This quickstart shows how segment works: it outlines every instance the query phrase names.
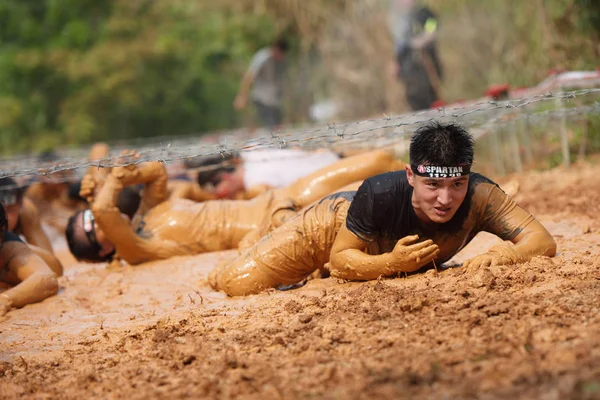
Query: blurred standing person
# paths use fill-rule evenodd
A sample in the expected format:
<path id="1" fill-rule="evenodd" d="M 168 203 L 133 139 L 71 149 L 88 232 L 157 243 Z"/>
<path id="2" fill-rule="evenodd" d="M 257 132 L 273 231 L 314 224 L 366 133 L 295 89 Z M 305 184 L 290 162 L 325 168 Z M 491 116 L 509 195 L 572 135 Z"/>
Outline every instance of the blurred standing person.
<path id="1" fill-rule="evenodd" d="M 270 47 L 264 48 L 260 50 L 254 55 L 249 67 L 241 83 L 240 88 L 233 104 L 236 110 L 240 110 L 246 107 L 248 100 L 248 93 L 257 113 L 261 125 L 268 128 L 273 128 L 281 125 L 283 118 L 282 111 L 283 95 L 285 79 L 285 57 L 289 46 L 287 40 L 283 38 L 279 38 L 272 43 Z"/>
<path id="2" fill-rule="evenodd" d="M 426 7 L 418 5 L 417 0 L 390 0 L 390 10 L 388 19 L 395 46 L 395 58 L 393 68 L 394 76 L 404 84 L 407 100 L 412 110 L 420 110 L 430 108 L 439 98 L 439 92 L 442 75 L 442 69 L 437 50 L 436 42 L 438 27 L 437 17 Z"/>

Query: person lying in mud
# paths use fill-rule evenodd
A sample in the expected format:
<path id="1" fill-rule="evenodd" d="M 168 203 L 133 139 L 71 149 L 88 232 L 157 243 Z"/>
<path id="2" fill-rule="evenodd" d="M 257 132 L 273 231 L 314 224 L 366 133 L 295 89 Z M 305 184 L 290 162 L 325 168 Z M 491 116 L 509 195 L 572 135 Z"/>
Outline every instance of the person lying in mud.
<path id="1" fill-rule="evenodd" d="M 0 203 L 3 205 L 8 223 L 7 227 L 8 231 L 14 234 L 18 237 L 23 236 L 32 251 L 44 260 L 58 276 L 62 275 L 63 266 L 53 253 L 52 244 L 43 229 L 40 222 L 39 214 L 34 204 L 28 199 L 23 197 L 23 191 L 11 177 L 0 178 Z"/>
<path id="2" fill-rule="evenodd" d="M 335 163 L 341 159 L 339 155 L 331 151 L 323 150 L 309 152 L 298 149 L 267 149 L 263 150 L 249 151 L 231 155 L 206 157 L 188 161 L 187 166 L 191 168 L 209 168 L 198 173 L 197 178 L 199 184 L 203 187 L 209 185 L 214 187 L 214 193 L 218 198 L 235 199 L 250 199 L 270 189 L 281 188 L 291 185 L 297 180 L 303 177 Z"/>
<path id="3" fill-rule="evenodd" d="M 18 308 L 33 303 L 41 301 L 48 297 L 55 295 L 58 291 L 58 284 L 55 272 L 39 257 L 15 234 L 8 231 L 8 221 L 4 208 L 0 203 L 0 316 L 4 315 L 14 307 Z"/>
<path id="4" fill-rule="evenodd" d="M 113 168 L 101 187 L 96 192 L 96 183 L 91 177 L 82 184 L 82 196 L 88 198 L 91 204 L 90 209 L 76 213 L 69 220 L 66 235 L 70 250 L 77 260 L 95 262 L 108 261 L 115 255 L 132 265 L 179 255 L 188 255 L 237 248 L 244 237 L 266 224 L 280 225 L 289 215 L 289 209 L 299 210 L 346 185 L 386 171 L 402 168 L 404 164 L 395 160 L 392 155 L 382 151 L 376 151 L 344 159 L 301 179 L 288 187 L 269 191 L 251 200 L 221 200 L 198 203 L 183 199 L 167 199 L 167 175 L 164 165 L 159 162 L 152 162 Z M 125 186 L 144 184 L 140 210 L 132 222 L 117 209 L 115 202 L 118 194 Z"/>
<path id="5" fill-rule="evenodd" d="M 413 272 L 433 264 L 440 265 L 454 256 L 481 231 L 487 231 L 515 245 L 501 244 L 465 262 L 462 266 L 470 270 L 493 265 L 510 265 L 526 261 L 535 256 L 555 256 L 556 244 L 549 232 L 530 214 L 519 206 L 491 180 L 470 170 L 473 162 L 474 144 L 470 134 L 457 125 L 432 123 L 417 130 L 410 142 L 410 163 L 404 170 L 386 173 L 366 179 L 357 191 L 333 194 L 299 213 L 247 250 L 230 265 L 221 266 L 212 271 L 208 280 L 211 286 L 232 296 L 253 294 L 263 290 L 299 283 L 318 269 L 328 271 L 334 277 L 350 280 L 370 280 L 405 272 Z"/>
<path id="6" fill-rule="evenodd" d="M 88 203 L 77 194 L 80 188 L 80 183 L 71 171 L 60 171 L 43 177 L 35 177 L 35 180 L 26 187 L 24 195 L 26 199 L 33 203 L 38 212 L 41 219 L 50 226 L 54 228 L 59 232 L 64 232 L 66 227 L 66 223 L 69 217 L 74 211 L 85 209 Z M 103 143 L 98 143 L 92 146 L 88 155 L 88 160 L 93 161 L 102 159 L 108 156 L 108 146 Z M 55 151 L 51 150 L 42 153 L 38 159 L 39 162 L 45 164 L 56 164 L 61 160 Z M 102 168 L 93 167 L 89 167 L 87 173 L 101 175 L 105 173 Z"/>

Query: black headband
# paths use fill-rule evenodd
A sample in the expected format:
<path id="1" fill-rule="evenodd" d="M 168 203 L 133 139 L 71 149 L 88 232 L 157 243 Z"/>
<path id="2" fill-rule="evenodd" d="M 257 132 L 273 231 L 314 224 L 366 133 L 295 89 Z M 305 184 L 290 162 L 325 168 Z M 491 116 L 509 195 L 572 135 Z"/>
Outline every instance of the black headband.
<path id="1" fill-rule="evenodd" d="M 412 165 L 411 163 L 411 168 L 414 174 L 419 176 L 433 178 L 450 178 L 464 176 L 470 174 L 470 166 L 466 165 L 450 166 L 424 165 Z"/>

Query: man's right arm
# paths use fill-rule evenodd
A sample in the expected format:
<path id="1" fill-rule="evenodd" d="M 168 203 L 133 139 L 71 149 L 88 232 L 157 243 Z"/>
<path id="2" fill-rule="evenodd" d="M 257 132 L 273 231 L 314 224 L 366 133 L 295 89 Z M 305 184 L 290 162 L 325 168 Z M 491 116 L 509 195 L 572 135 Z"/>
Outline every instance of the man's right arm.
<path id="1" fill-rule="evenodd" d="M 369 255 L 364 252 L 367 244 L 350 232 L 346 226 L 342 226 L 333 245 L 330 258 L 330 270 L 332 276 L 349 280 L 371 280 L 376 279 L 380 276 L 389 276 L 401 272 L 413 272 L 433 261 L 439 253 L 439 248 L 430 240 L 414 243 L 420 238 L 416 235 L 404 237 L 399 241 L 391 252 L 378 255 Z"/>

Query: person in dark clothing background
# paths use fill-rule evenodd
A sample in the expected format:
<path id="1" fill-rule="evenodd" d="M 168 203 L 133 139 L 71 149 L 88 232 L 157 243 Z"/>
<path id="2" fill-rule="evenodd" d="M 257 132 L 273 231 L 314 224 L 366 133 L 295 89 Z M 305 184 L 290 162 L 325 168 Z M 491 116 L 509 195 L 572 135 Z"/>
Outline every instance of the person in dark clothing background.
<path id="1" fill-rule="evenodd" d="M 438 29 L 438 20 L 434 13 L 426 7 L 420 6 L 416 0 L 391 0 L 389 16 L 390 29 L 394 40 L 395 51 L 394 74 L 405 86 L 406 98 L 412 110 L 420 110 L 430 108 L 439 98 L 439 88 L 443 74 L 441 63 L 438 55 L 436 42 Z"/>

